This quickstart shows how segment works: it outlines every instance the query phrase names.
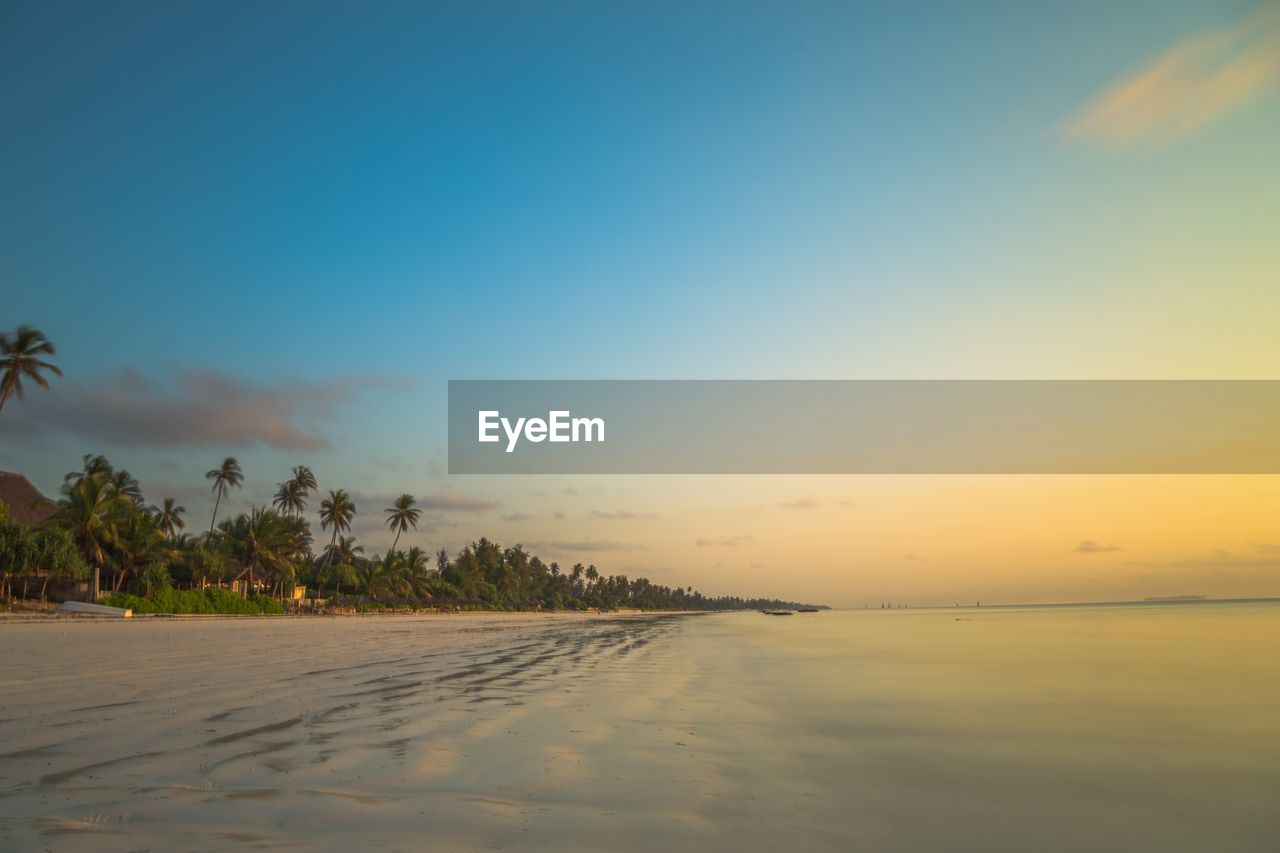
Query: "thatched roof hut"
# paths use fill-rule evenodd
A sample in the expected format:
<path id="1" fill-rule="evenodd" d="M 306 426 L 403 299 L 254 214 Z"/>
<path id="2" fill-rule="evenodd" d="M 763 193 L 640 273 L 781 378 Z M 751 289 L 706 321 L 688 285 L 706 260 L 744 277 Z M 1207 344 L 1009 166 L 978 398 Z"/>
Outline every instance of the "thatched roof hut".
<path id="1" fill-rule="evenodd" d="M 53 514 L 53 509 L 47 504 L 44 496 L 25 476 L 15 473 L 0 471 L 0 499 L 8 508 L 10 518 L 33 529 Z"/>

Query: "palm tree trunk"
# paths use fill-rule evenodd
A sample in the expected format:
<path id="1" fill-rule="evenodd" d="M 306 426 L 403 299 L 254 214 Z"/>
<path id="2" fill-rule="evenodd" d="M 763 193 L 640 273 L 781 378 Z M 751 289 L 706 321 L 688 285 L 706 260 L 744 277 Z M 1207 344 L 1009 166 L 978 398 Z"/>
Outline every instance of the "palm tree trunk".
<path id="1" fill-rule="evenodd" d="M 215 506 L 213 511 L 213 515 L 211 519 L 211 524 L 209 532 L 211 536 L 214 530 L 214 526 L 222 492 L 219 490 L 216 495 L 215 502 Z"/>
<path id="2" fill-rule="evenodd" d="M 325 560 L 318 573 L 319 577 L 317 582 L 318 592 L 318 598 L 323 597 L 319 594 L 323 589 L 323 575 L 319 572 L 323 572 L 328 566 L 331 561 L 336 545 L 336 538 L 338 534 L 338 529 L 335 524 L 334 533 L 331 539 L 331 544 L 327 554 L 325 556 Z"/>
<path id="3" fill-rule="evenodd" d="M 403 531 L 398 529 L 390 552 L 394 552 L 398 543 L 398 539 Z"/>

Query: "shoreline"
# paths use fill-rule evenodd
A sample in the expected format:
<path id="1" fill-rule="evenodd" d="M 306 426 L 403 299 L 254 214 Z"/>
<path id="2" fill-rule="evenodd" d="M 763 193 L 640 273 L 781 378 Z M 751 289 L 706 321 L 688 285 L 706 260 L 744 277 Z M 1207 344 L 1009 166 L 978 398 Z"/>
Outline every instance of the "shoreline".
<path id="1" fill-rule="evenodd" d="M 60 612 L 53 608 L 45 611 L 9 610 L 0 611 L 0 626 L 9 623 L 44 623 L 146 621 L 245 619 L 284 620 L 338 619 L 380 617 L 491 617 L 496 616 L 520 618 L 629 618 L 655 616 L 702 615 L 718 612 L 749 612 L 745 611 L 672 610 L 641 611 L 637 610 L 602 611 L 511 611 L 489 610 L 392 610 L 357 612 L 310 612 L 247 614 L 224 613 L 218 614 L 136 613 L 128 617 Z"/>

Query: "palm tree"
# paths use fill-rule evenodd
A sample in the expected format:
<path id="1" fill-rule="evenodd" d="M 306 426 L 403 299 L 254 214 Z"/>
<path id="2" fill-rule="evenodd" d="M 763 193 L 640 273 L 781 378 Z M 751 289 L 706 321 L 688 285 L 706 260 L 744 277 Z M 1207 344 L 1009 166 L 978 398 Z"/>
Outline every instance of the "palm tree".
<path id="1" fill-rule="evenodd" d="M 401 534 L 411 527 L 416 529 L 422 511 L 416 508 L 416 499 L 411 495 L 406 493 L 399 496 L 391 507 L 386 508 L 385 512 L 388 517 L 386 522 L 388 527 L 395 532 L 395 538 L 391 547 L 391 552 L 395 549 Z"/>
<path id="2" fill-rule="evenodd" d="M 402 572 L 415 593 L 420 597 L 425 595 L 430 598 L 429 583 L 432 572 L 428 554 L 415 545 L 403 554 Z"/>
<path id="3" fill-rule="evenodd" d="M 286 514 L 299 515 L 305 510 L 306 504 L 303 492 L 296 480 L 290 480 L 279 484 L 277 491 L 273 500 L 273 506 L 281 512 Z"/>
<path id="4" fill-rule="evenodd" d="M 139 506 L 143 503 L 143 494 L 138 480 L 125 469 L 116 470 L 108 468 L 106 475 L 118 494 L 129 499 Z"/>
<path id="5" fill-rule="evenodd" d="M 342 579 L 351 583 L 359 566 L 366 562 L 360 555 L 364 553 L 364 547 L 357 544 L 355 536 L 335 536 L 333 542 L 325 549 L 324 562 L 316 572 L 318 580 L 317 596 L 323 598 L 323 583 L 325 579 L 331 579 L 337 582 L 337 587 L 340 593 Z"/>
<path id="6" fill-rule="evenodd" d="M 227 457 L 219 468 L 213 469 L 206 473 L 206 479 L 213 481 L 213 490 L 216 497 L 210 529 L 212 535 L 220 501 L 230 487 L 240 487 L 243 480 L 243 476 L 239 465 L 236 459 L 232 457 Z"/>
<path id="7" fill-rule="evenodd" d="M 329 492 L 329 497 L 322 501 L 320 514 L 322 529 L 334 528 L 326 561 L 326 566 L 331 561 L 339 533 L 350 530 L 350 524 L 357 511 L 347 492 L 342 489 Z"/>
<path id="8" fill-rule="evenodd" d="M 113 585 L 113 593 L 119 592 L 125 581 L 141 572 L 142 568 L 164 556 L 163 535 L 156 516 L 139 508 L 131 502 L 122 500 L 121 520 L 116 524 L 111 550 L 117 570 Z"/>
<path id="9" fill-rule="evenodd" d="M 53 356 L 56 352 L 55 348 L 39 330 L 24 324 L 19 327 L 14 335 L 0 334 L 0 410 L 11 395 L 20 401 L 24 399 L 23 378 L 29 379 L 44 389 L 49 389 L 49 381 L 41 374 L 44 370 L 61 377 L 61 370 L 55 365 L 39 358 L 43 356 Z"/>
<path id="10" fill-rule="evenodd" d="M 336 542 L 326 549 L 326 554 L 331 556 L 337 563 L 356 565 L 362 562 L 362 555 L 365 550 L 363 546 L 358 544 L 355 536 L 336 536 Z"/>
<path id="11" fill-rule="evenodd" d="M 109 461 L 103 454 L 84 454 L 82 458 L 83 464 L 82 470 L 69 472 L 64 477 L 64 483 L 92 476 L 108 476 L 113 474 L 113 469 Z"/>
<path id="12" fill-rule="evenodd" d="M 63 484 L 64 497 L 57 502 L 54 513 L 47 522 L 52 526 L 64 529 L 70 532 L 81 554 L 94 571 L 93 595 L 95 601 L 100 588 L 101 570 L 106 564 L 108 551 L 117 539 L 117 525 L 128 502 L 116 493 L 112 485 L 102 476 L 86 476 L 75 482 Z"/>
<path id="13" fill-rule="evenodd" d="M 365 595 L 373 598 L 384 597 L 395 593 L 401 586 L 401 582 L 398 576 L 399 570 L 399 561 L 392 552 L 386 559 L 366 561 L 363 565 L 356 566 L 356 575 Z"/>
<path id="14" fill-rule="evenodd" d="M 246 597 L 253 584 L 255 572 L 261 577 L 273 576 L 277 589 L 283 590 L 283 584 L 295 575 L 298 560 L 310 543 L 305 522 L 298 518 L 283 515 L 270 508 L 262 507 L 224 521 L 219 527 L 227 552 L 242 567 L 241 576 L 247 575 L 245 590 Z"/>
<path id="15" fill-rule="evenodd" d="M 318 488 L 315 476 L 309 467 L 304 465 L 296 466 L 292 469 L 293 478 L 290 482 L 295 483 L 303 497 L 309 496 L 314 491 Z"/>
<path id="16" fill-rule="evenodd" d="M 186 526 L 181 516 L 187 511 L 185 507 L 177 505 L 174 498 L 165 498 L 162 506 L 152 506 L 151 511 L 156 517 L 159 529 L 169 538 L 173 538 Z"/>

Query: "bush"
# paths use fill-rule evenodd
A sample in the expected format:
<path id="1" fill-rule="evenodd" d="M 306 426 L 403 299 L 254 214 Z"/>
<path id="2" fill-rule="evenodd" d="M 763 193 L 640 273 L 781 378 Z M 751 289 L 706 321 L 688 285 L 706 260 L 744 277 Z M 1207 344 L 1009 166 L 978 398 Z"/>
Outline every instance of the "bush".
<path id="1" fill-rule="evenodd" d="M 146 598 L 135 595 L 116 595 L 104 600 L 107 605 L 132 609 L 135 613 L 248 615 L 281 614 L 285 611 L 282 604 L 269 596 L 255 595 L 246 599 L 225 589 L 210 588 L 202 590 L 181 590 L 165 589 L 155 591 L 152 596 Z"/>
<path id="2" fill-rule="evenodd" d="M 172 586 L 172 580 L 168 568 L 159 562 L 148 564 L 139 577 L 138 585 L 146 596 L 154 597 L 159 594 L 170 590 Z"/>

